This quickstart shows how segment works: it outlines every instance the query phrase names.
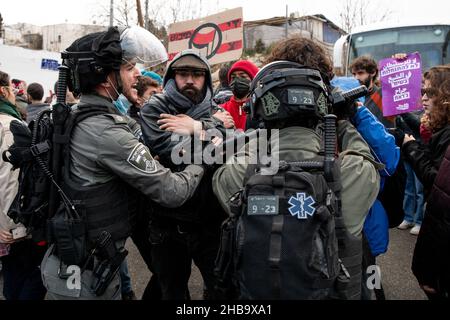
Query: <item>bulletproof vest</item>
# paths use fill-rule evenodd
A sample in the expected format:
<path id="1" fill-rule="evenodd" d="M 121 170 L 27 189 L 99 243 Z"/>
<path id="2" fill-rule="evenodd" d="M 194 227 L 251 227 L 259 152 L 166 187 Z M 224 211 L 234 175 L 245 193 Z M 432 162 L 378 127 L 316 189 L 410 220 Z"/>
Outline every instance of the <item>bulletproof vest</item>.
<path id="1" fill-rule="evenodd" d="M 120 179 L 116 177 L 107 183 L 95 186 L 81 186 L 69 172 L 70 150 L 70 144 L 68 144 L 65 153 L 63 183 L 63 187 L 77 206 L 86 222 L 89 240 L 94 241 L 99 235 L 104 230 L 108 231 L 114 240 L 126 238 L 129 234 L 131 229 L 129 211 L 132 207 L 132 203 L 130 203 L 129 198 L 133 193 L 130 187 Z M 88 116 L 98 115 L 101 111 L 101 107 L 100 110 L 88 111 Z M 83 118 L 75 123 L 78 124 L 87 117 L 83 115 Z"/>
<path id="2" fill-rule="evenodd" d="M 131 219 L 129 213 L 131 206 L 129 198 L 131 192 L 125 183 L 116 178 L 111 181 L 97 186 L 84 187 L 77 183 L 72 179 L 64 175 L 63 189 L 70 198 L 80 214 L 82 219 L 85 221 L 88 239 L 88 243 L 92 244 L 98 238 L 102 231 L 108 231 L 114 240 L 118 240 L 123 239 L 129 236 L 131 231 Z"/>
<path id="3" fill-rule="evenodd" d="M 71 200 L 79 216 L 74 219 L 72 214 L 70 219 L 67 214 L 67 207 L 63 205 L 59 207 L 57 212 L 51 220 L 50 228 L 50 240 L 57 243 L 57 251 L 62 261 L 67 264 L 78 264 L 82 263 L 87 254 L 93 247 L 103 230 L 109 232 L 114 241 L 125 239 L 131 233 L 131 218 L 130 214 L 135 208 L 133 189 L 116 177 L 109 182 L 93 186 L 82 186 L 81 182 L 70 174 L 70 143 L 66 143 L 63 152 L 64 162 L 62 178 L 62 189 Z M 75 126 L 88 117 L 109 113 L 105 107 L 85 107 L 74 111 L 73 120 L 68 122 L 66 133 L 72 133 Z"/>

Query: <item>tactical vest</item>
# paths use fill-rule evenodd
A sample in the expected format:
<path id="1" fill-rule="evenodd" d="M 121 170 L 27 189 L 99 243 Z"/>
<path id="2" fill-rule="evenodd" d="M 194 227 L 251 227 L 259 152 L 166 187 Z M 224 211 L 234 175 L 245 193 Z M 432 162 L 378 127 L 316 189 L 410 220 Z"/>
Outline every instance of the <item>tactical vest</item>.
<path id="1" fill-rule="evenodd" d="M 73 213 L 69 219 L 67 212 L 67 207 L 62 203 L 50 223 L 50 240 L 56 243 L 57 252 L 61 260 L 67 264 L 82 264 L 87 254 L 93 247 L 100 234 L 104 231 L 109 232 L 114 241 L 126 239 L 131 233 L 131 212 L 137 209 L 133 189 L 117 177 L 104 184 L 92 186 L 82 186 L 70 172 L 70 142 L 63 145 L 63 152 L 64 164 L 62 174 L 62 188 L 75 207 L 78 217 L 73 218 Z M 74 111 L 66 126 L 65 137 L 70 141 L 74 127 L 82 121 L 89 117 L 109 113 L 105 107 L 85 107 Z"/>

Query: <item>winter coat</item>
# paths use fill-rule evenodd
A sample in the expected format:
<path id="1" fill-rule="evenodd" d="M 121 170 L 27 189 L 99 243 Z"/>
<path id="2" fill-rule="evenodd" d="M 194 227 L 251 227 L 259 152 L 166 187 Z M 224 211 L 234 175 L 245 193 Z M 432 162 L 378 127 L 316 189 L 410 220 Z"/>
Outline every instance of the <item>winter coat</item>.
<path id="1" fill-rule="evenodd" d="M 394 137 L 387 132 L 385 128 L 377 119 L 366 107 L 362 106 L 358 110 L 353 120 L 357 130 L 368 144 L 377 161 L 382 162 L 386 167 L 380 171 L 381 180 L 380 191 L 383 187 L 384 177 L 392 175 L 395 171 L 399 161 L 400 155 L 400 149 L 396 146 Z M 368 241 L 372 254 L 376 256 L 387 251 L 389 240 L 389 223 L 386 211 L 379 199 L 376 199 L 374 205 L 371 207 L 364 223 L 364 233 Z"/>
<path id="2" fill-rule="evenodd" d="M 396 128 L 397 128 L 401 129 L 404 133 L 411 134 L 413 135 L 415 139 L 420 139 L 420 120 L 422 116 L 424 111 L 420 109 L 420 111 L 411 112 L 399 115 L 396 118 Z"/>
<path id="3" fill-rule="evenodd" d="M 17 118 L 8 114 L 0 112 L 0 229 L 8 231 L 19 226 L 19 224 L 15 224 L 12 219 L 9 218 L 7 214 L 10 206 L 14 199 L 18 190 L 19 183 L 18 179 L 19 175 L 19 170 L 12 170 L 12 164 L 4 162 L 1 154 L 8 149 L 13 143 L 13 135 L 9 128 L 12 121 L 22 121 Z M 0 100 L 0 104 L 7 103 L 3 100 Z"/>
<path id="4" fill-rule="evenodd" d="M 235 128 L 238 129 L 245 131 L 246 130 L 246 126 L 247 116 L 242 107 L 243 107 L 245 101 L 241 101 L 241 102 L 236 101 L 235 97 L 233 96 L 229 101 L 221 105 L 222 108 L 229 112 L 233 119 L 235 124 Z"/>
<path id="5" fill-rule="evenodd" d="M 367 108 L 367 107 L 363 106 L 358 108 L 357 112 L 352 120 L 358 132 L 368 144 L 372 153 L 377 161 L 384 164 L 385 168 L 380 171 L 381 180 L 380 185 L 380 193 L 382 190 L 384 181 L 384 177 L 392 175 L 395 171 L 400 157 L 400 149 L 396 146 L 394 137 L 386 131 L 385 127 L 375 115 Z M 363 229 L 372 254 L 376 256 L 387 251 L 389 240 L 389 223 L 386 211 L 379 199 L 376 199 L 373 205 L 370 209 L 365 220 Z M 331 81 L 332 85 L 346 91 L 359 86 L 359 82 L 355 79 L 350 77 L 336 77 Z M 364 103 L 363 99 L 358 100 Z"/>
<path id="6" fill-rule="evenodd" d="M 450 143 L 450 124 L 448 124 L 443 128 L 434 132 L 428 144 L 427 145 L 415 140 L 405 143 L 402 147 L 402 151 L 404 154 L 406 160 L 410 163 L 413 168 L 415 173 L 424 186 L 425 199 L 429 196 L 432 187 L 438 171 L 447 148 Z"/>
<path id="7" fill-rule="evenodd" d="M 427 207 L 415 247 L 412 264 L 412 270 L 420 285 L 427 285 L 437 290 L 439 295 L 450 295 L 450 179 L 449 175 L 450 169 L 450 147 L 447 147 L 446 152 L 437 174 L 427 202 Z"/>

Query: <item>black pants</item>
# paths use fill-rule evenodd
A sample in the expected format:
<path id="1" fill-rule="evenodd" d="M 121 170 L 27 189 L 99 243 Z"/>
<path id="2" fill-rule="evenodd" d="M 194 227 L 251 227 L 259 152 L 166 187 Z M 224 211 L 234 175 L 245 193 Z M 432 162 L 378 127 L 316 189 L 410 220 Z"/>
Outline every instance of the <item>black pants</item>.
<path id="1" fill-rule="evenodd" d="M 30 240 L 26 240 L 15 243 L 11 246 L 10 254 L 1 258 L 2 264 L 2 270 L 4 278 L 3 294 L 6 300 L 43 300 L 46 294 L 46 290 L 42 284 L 41 275 L 39 267 L 45 252 L 46 248 L 37 246 Z"/>
<path id="2" fill-rule="evenodd" d="M 149 229 L 150 233 L 150 240 L 152 244 L 152 265 L 161 287 L 162 295 L 162 299 L 167 300 L 184 300 L 188 295 L 188 283 L 191 273 L 191 265 L 193 260 L 199 269 L 203 278 L 206 289 L 208 293 L 208 298 L 214 299 L 214 289 L 216 281 L 214 274 L 215 261 L 219 244 L 220 229 L 219 225 L 197 226 L 193 228 L 185 228 L 176 224 L 163 226 L 154 221 L 150 225 Z"/>
<path id="3" fill-rule="evenodd" d="M 148 221 L 144 221 L 143 223 L 136 227 L 131 237 L 139 252 L 147 266 L 150 271 L 152 275 L 143 293 L 142 300 L 161 300 L 161 290 L 159 282 L 154 272 L 152 265 L 152 246 L 149 240 Z"/>

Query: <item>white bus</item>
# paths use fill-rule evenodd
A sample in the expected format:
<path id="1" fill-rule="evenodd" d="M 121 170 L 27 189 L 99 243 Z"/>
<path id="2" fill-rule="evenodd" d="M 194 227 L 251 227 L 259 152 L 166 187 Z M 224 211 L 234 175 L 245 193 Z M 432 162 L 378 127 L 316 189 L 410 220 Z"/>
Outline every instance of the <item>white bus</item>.
<path id="1" fill-rule="evenodd" d="M 370 55 L 377 61 L 391 56 L 396 53 L 405 53 L 420 52 L 422 60 L 422 71 L 426 71 L 431 67 L 437 65 L 450 63 L 450 49 L 449 45 L 450 35 L 450 23 L 436 22 L 429 21 L 424 23 L 378 23 L 373 25 L 363 26 L 356 29 L 350 34 L 342 36 L 335 44 L 333 52 L 333 60 L 336 74 L 341 75 L 350 75 L 351 71 L 348 67 L 355 58 L 364 55 Z"/>

